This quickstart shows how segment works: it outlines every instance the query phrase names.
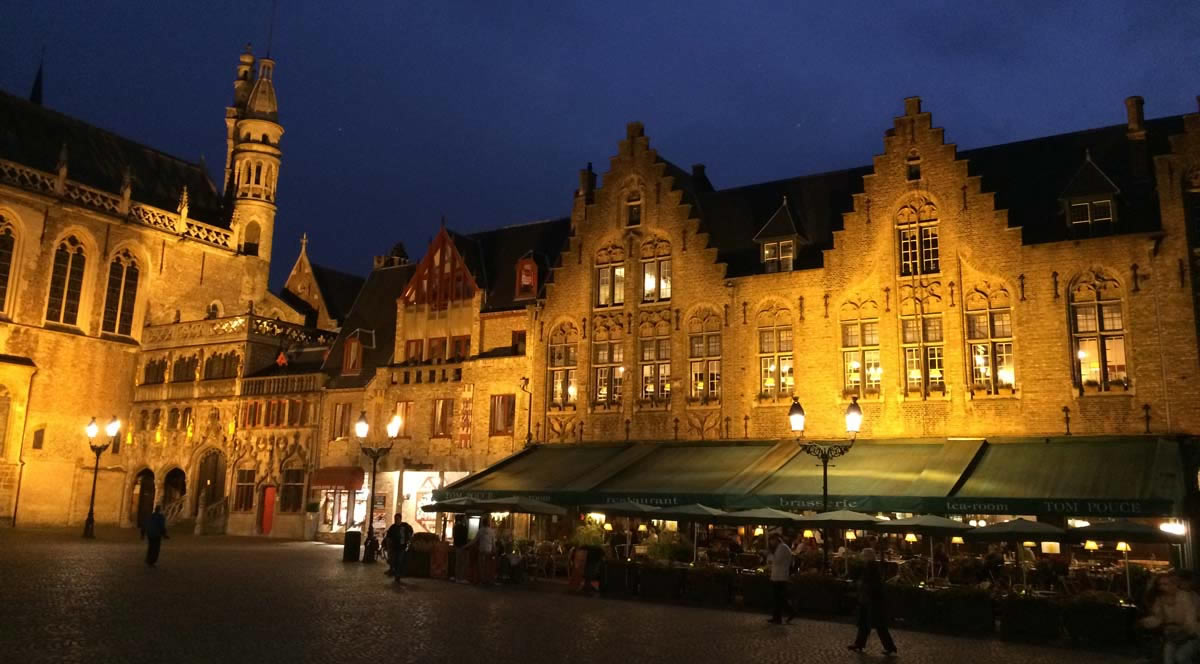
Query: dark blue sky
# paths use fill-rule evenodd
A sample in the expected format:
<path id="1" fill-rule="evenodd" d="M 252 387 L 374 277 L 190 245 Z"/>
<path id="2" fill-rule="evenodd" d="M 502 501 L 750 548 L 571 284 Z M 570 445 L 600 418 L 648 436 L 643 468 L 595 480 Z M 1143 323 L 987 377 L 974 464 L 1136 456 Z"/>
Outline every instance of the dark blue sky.
<path id="1" fill-rule="evenodd" d="M 294 259 L 300 233 L 307 230 L 316 261 L 364 274 L 372 257 L 400 239 L 419 257 L 443 213 L 453 229 L 472 230 L 568 214 L 578 169 L 591 160 L 602 173 L 629 120 L 643 120 L 652 145 L 677 164 L 705 163 L 716 186 L 723 187 L 870 163 L 905 96 L 920 95 L 949 140 L 964 148 L 1123 122 L 1125 96 L 1142 94 L 1150 117 L 1195 111 L 1200 85 L 1200 2 L 985 3 L 723 2 L 344 2 L 280 0 L 273 47 L 284 137 L 273 275 L 278 284 Z M 223 165 L 223 108 L 230 100 L 235 59 L 247 40 L 263 55 L 267 39 L 271 0 L 163 2 L 8 0 L 0 30 L 0 87 L 27 95 L 43 44 L 46 48 L 45 104 L 188 159 L 204 155 L 213 170 Z"/>

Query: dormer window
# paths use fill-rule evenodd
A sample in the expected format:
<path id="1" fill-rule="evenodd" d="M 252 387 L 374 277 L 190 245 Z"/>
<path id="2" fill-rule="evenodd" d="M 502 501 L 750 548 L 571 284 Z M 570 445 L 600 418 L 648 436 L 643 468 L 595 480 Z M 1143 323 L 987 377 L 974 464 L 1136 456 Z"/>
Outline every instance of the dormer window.
<path id="1" fill-rule="evenodd" d="M 762 243 L 762 260 L 767 273 L 792 271 L 794 263 L 794 240 L 784 240 L 783 241 L 767 242 Z"/>
<path id="2" fill-rule="evenodd" d="M 1111 231 L 1113 220 L 1113 208 L 1111 199 L 1103 199 L 1103 200 L 1071 202 L 1068 207 L 1069 221 L 1073 232 L 1078 236 L 1102 235 Z"/>
<path id="3" fill-rule="evenodd" d="M 641 224 L 642 210 L 642 200 L 640 192 L 635 191 L 626 196 L 625 207 L 626 226 L 629 227 L 639 226 Z"/>
<path id="4" fill-rule="evenodd" d="M 517 274 L 516 291 L 515 295 L 517 299 L 524 299 L 536 297 L 538 285 L 537 284 L 537 266 L 535 262 L 532 258 L 527 257 L 519 260 L 517 264 Z"/>
<path id="5" fill-rule="evenodd" d="M 343 375 L 356 375 L 361 372 L 362 364 L 362 345 L 360 340 L 356 337 L 348 337 L 345 342 L 342 372 Z"/>

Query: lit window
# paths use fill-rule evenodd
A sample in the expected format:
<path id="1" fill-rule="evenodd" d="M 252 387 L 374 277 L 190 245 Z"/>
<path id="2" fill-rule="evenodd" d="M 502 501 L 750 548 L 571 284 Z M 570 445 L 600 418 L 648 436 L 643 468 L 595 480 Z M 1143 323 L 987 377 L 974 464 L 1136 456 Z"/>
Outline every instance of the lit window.
<path id="1" fill-rule="evenodd" d="M 1083 236 L 1102 235 L 1111 232 L 1113 220 L 1113 207 L 1111 198 L 1097 201 L 1074 202 L 1069 204 L 1068 214 L 1071 228 L 1076 235 Z"/>
<path id="2" fill-rule="evenodd" d="M 515 414 L 515 394 L 505 394 L 503 395 L 492 395 L 490 401 L 490 415 L 489 432 L 490 436 L 513 435 Z"/>
<path id="3" fill-rule="evenodd" d="M 900 270 L 901 277 L 940 273 L 940 247 L 939 243 L 937 209 L 930 201 L 918 201 L 901 208 L 896 217 Z"/>
<path id="4" fill-rule="evenodd" d="M 848 396 L 861 396 L 877 394 L 880 390 L 882 373 L 879 345 L 879 323 L 877 319 L 860 319 L 841 322 L 841 345 L 843 372 L 843 395 Z"/>
<path id="5" fill-rule="evenodd" d="M 537 293 L 537 266 L 532 258 L 524 258 L 518 261 L 517 272 L 516 299 L 521 299 L 534 298 Z"/>
<path id="6" fill-rule="evenodd" d="M 53 259 L 52 274 L 46 319 L 51 322 L 73 325 L 77 324 L 84 275 L 86 256 L 82 245 L 76 237 L 70 236 L 59 243 Z"/>
<path id="7" fill-rule="evenodd" d="M 410 425 L 413 415 L 413 410 L 414 402 L 410 401 L 397 401 L 394 414 L 399 417 L 400 425 L 396 438 L 409 438 L 411 429 Z"/>
<path id="8" fill-rule="evenodd" d="M 1012 390 L 1015 380 L 1012 315 L 1006 299 L 995 295 L 991 301 L 983 297 L 968 297 L 966 304 L 966 340 L 971 372 L 972 390 L 994 395 L 1002 390 Z"/>
<path id="9" fill-rule="evenodd" d="M 921 316 L 909 316 L 901 318 L 901 340 L 904 359 L 905 383 L 907 392 L 925 394 L 929 391 L 945 392 L 943 329 L 941 315 L 927 315 Z"/>
<path id="10" fill-rule="evenodd" d="M 672 291 L 671 250 L 670 244 L 665 240 L 650 239 L 643 243 L 641 250 L 641 302 L 653 302 L 670 300 Z"/>
<path id="11" fill-rule="evenodd" d="M 129 251 L 123 250 L 116 255 L 110 263 L 104 312 L 102 322 L 102 331 L 127 336 L 131 334 L 139 275 L 137 263 Z"/>
<path id="12" fill-rule="evenodd" d="M 1075 373 L 1079 386 L 1086 391 L 1106 391 L 1114 389 L 1128 389 L 1130 384 L 1127 364 L 1122 300 L 1120 288 L 1115 281 L 1101 275 L 1094 275 L 1076 284 L 1071 291 L 1071 326 L 1075 358 Z"/>
<path id="13" fill-rule="evenodd" d="M 577 394 L 576 375 L 579 333 L 573 324 L 565 323 L 560 325 L 552 332 L 548 346 L 548 379 L 550 403 L 552 407 L 562 408 L 576 403 Z"/>
<path id="14" fill-rule="evenodd" d="M 620 330 L 612 329 L 596 330 L 593 342 L 594 404 L 606 406 L 620 404 L 622 396 L 625 370 L 624 361 L 624 344 Z"/>
<path id="15" fill-rule="evenodd" d="M 361 372 L 362 364 L 362 345 L 360 340 L 354 336 L 345 339 L 342 375 L 355 375 Z"/>
<path id="16" fill-rule="evenodd" d="M 789 396 L 793 393 L 795 380 L 792 350 L 792 328 L 790 324 L 776 324 L 769 326 L 759 326 L 758 331 L 759 390 L 760 396 Z"/>
<path id="17" fill-rule="evenodd" d="M 668 326 L 663 325 L 656 328 L 645 328 L 641 337 L 638 341 L 640 375 L 641 379 L 640 400 L 653 403 L 669 401 L 671 390 L 670 378 L 671 358 L 671 343 Z"/>
<path id="18" fill-rule="evenodd" d="M 433 403 L 433 422 L 431 435 L 434 437 L 450 437 L 453 430 L 453 417 L 454 403 L 452 399 L 435 399 Z"/>
<path id="19" fill-rule="evenodd" d="M 689 321 L 688 354 L 690 374 L 690 385 L 689 398 L 703 402 L 715 402 L 720 399 L 721 377 L 721 359 L 722 347 L 720 329 L 722 320 L 714 310 L 703 317 L 694 317 Z"/>
<path id="20" fill-rule="evenodd" d="M 596 259 L 596 284 L 595 303 L 597 307 L 617 306 L 624 304 L 625 276 L 624 253 L 619 247 L 608 247 L 598 252 Z"/>

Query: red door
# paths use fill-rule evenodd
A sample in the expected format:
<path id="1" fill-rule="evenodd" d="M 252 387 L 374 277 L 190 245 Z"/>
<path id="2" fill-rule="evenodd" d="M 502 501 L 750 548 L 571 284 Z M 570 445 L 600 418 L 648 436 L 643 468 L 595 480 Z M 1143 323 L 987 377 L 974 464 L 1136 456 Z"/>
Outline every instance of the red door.
<path id="1" fill-rule="evenodd" d="M 263 492 L 263 498 L 261 504 L 261 511 L 260 532 L 265 535 L 269 534 L 272 528 L 276 490 L 275 486 L 267 486 Z"/>

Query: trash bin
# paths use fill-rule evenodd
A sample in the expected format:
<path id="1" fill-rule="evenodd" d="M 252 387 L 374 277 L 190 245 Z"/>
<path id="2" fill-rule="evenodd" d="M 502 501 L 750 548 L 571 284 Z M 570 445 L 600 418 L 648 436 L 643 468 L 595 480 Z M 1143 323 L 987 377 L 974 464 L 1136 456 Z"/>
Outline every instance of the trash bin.
<path id="1" fill-rule="evenodd" d="M 362 533 L 359 531 L 347 531 L 345 534 L 343 554 L 343 562 L 359 562 L 360 548 L 362 540 Z"/>

